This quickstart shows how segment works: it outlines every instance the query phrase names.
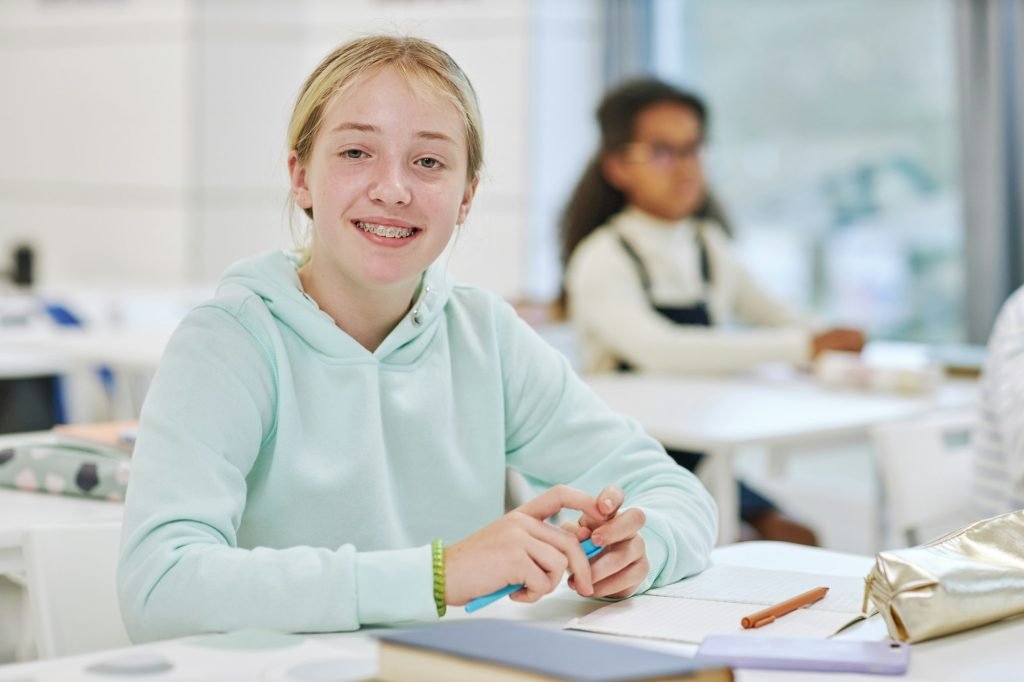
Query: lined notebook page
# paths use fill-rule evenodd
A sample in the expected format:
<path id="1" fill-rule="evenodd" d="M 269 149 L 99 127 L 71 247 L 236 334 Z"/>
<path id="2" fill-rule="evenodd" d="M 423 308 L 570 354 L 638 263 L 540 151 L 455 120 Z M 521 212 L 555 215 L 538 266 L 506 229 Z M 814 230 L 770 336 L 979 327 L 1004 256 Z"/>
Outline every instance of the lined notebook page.
<path id="1" fill-rule="evenodd" d="M 714 565 L 699 575 L 621 602 L 611 604 L 570 622 L 566 627 L 610 634 L 698 643 L 710 634 L 742 634 L 752 636 L 829 637 L 859 617 L 863 588 L 862 578 L 760 569 L 722 564 Z M 819 586 L 830 587 L 825 599 L 786 615 L 763 627 L 744 631 L 740 624 L 741 619 L 765 607 L 785 600 Z"/>
<path id="2" fill-rule="evenodd" d="M 859 614 L 862 603 L 864 579 L 859 577 L 826 575 L 763 569 L 717 563 L 700 574 L 667 586 L 650 590 L 646 594 L 659 596 L 702 599 L 714 601 L 737 602 L 766 606 L 778 603 L 797 595 L 822 586 L 828 587 L 829 591 L 823 599 L 807 607 L 812 610 L 823 610 L 847 612 L 853 615 Z"/>

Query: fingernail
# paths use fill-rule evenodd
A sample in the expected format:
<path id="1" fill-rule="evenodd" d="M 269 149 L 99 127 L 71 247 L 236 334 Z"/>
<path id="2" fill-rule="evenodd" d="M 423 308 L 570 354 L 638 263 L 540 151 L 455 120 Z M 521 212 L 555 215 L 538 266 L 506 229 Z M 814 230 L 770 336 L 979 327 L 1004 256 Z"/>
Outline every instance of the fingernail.
<path id="1" fill-rule="evenodd" d="M 604 546 L 604 541 L 603 536 L 599 535 L 592 535 L 591 538 L 592 543 L 596 546 Z"/>
<path id="2" fill-rule="evenodd" d="M 602 501 L 604 506 L 607 511 L 612 511 L 614 507 L 613 502 L 610 498 L 606 498 Z"/>

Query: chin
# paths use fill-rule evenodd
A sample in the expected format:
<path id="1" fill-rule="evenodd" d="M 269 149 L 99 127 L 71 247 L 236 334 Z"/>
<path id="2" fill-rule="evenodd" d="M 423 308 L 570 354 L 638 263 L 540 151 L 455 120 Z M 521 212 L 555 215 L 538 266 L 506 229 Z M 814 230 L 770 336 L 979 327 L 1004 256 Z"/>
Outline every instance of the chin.
<path id="1" fill-rule="evenodd" d="M 675 220 L 681 220 L 693 216 L 700 208 L 702 204 L 702 200 L 696 200 L 698 201 L 688 202 L 677 210 L 675 214 Z"/>

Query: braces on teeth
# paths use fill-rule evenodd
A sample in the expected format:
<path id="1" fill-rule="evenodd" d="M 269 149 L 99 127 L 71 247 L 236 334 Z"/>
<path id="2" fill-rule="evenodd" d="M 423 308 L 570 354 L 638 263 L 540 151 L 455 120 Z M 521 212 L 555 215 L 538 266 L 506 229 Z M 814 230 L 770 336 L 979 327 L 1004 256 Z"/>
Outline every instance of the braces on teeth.
<path id="1" fill-rule="evenodd" d="M 411 236 L 414 232 L 414 229 L 398 228 L 400 227 L 378 225 L 362 222 L 357 222 L 357 225 L 363 230 L 381 237 L 394 238 L 403 238 Z"/>

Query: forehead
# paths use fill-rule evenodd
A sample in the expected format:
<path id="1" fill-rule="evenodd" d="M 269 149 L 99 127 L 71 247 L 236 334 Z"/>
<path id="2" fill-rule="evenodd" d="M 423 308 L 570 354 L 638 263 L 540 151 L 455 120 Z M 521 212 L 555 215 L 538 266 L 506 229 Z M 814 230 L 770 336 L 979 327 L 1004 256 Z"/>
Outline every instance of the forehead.
<path id="1" fill-rule="evenodd" d="M 426 131 L 442 133 L 464 145 L 466 135 L 462 114 L 448 95 L 435 88 L 424 79 L 415 75 L 405 76 L 392 66 L 386 66 L 357 77 L 333 96 L 325 109 L 321 130 L 329 130 L 342 123 L 355 123 L 371 125 L 393 134 L 403 131 L 414 133 Z"/>
<path id="2" fill-rule="evenodd" d="M 699 139 L 702 135 L 702 127 L 698 116 L 692 109 L 676 102 L 660 102 L 644 109 L 636 118 L 634 122 L 634 139 L 640 141 L 677 141 L 685 143 Z"/>

